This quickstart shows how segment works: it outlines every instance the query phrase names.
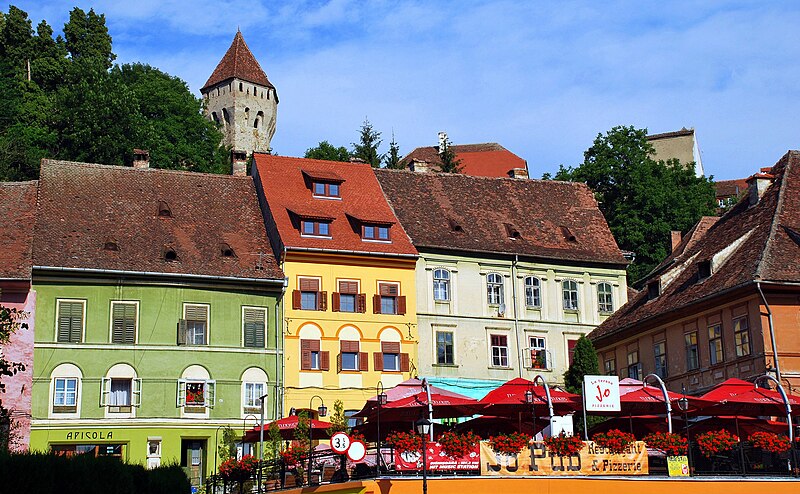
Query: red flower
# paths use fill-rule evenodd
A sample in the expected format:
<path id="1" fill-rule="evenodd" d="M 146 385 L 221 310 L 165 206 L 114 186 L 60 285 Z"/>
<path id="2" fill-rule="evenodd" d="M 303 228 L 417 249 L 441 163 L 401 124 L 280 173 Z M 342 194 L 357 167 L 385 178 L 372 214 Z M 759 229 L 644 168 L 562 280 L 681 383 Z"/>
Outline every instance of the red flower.
<path id="1" fill-rule="evenodd" d="M 281 453 L 282 458 L 287 467 L 293 467 L 297 465 L 297 464 L 301 464 L 306 457 L 308 452 L 302 449 L 295 447 L 291 447 Z"/>
<path id="2" fill-rule="evenodd" d="M 437 441 L 441 446 L 445 454 L 452 458 L 460 458 L 469 454 L 481 438 L 470 431 L 463 434 L 459 434 L 451 431 L 449 431 L 442 434 Z"/>
<path id="3" fill-rule="evenodd" d="M 608 449 L 611 454 L 621 454 L 626 452 L 631 444 L 635 441 L 635 437 L 633 434 L 621 431 L 617 429 L 612 429 L 605 433 L 598 433 L 593 435 L 592 440 L 598 445 L 603 448 Z"/>
<path id="4" fill-rule="evenodd" d="M 732 450 L 738 445 L 739 438 L 725 430 L 719 430 L 717 431 L 711 431 L 697 436 L 697 442 L 702 454 L 709 458 L 720 453 Z"/>
<path id="5" fill-rule="evenodd" d="M 495 452 L 504 454 L 513 455 L 518 453 L 530 444 L 531 437 L 525 434 L 519 433 L 512 433 L 507 435 L 503 434 L 489 438 L 490 445 Z"/>
<path id="6" fill-rule="evenodd" d="M 681 456 L 687 454 L 688 446 L 687 439 L 680 436 L 679 434 L 666 432 L 655 432 L 648 435 L 643 438 L 647 446 L 660 451 L 669 456 Z"/>
<path id="7" fill-rule="evenodd" d="M 776 434 L 767 432 L 756 432 L 749 436 L 748 440 L 752 442 L 753 446 L 774 453 L 782 453 L 787 451 L 791 448 L 791 444 L 786 436 L 780 436 Z"/>
<path id="8" fill-rule="evenodd" d="M 219 468 L 219 472 L 223 479 L 230 481 L 238 481 L 242 482 L 250 478 L 256 470 L 258 466 L 258 460 L 251 455 L 245 455 L 242 459 L 238 461 L 234 458 L 229 459 L 222 463 Z"/>
<path id="9" fill-rule="evenodd" d="M 400 453 L 408 451 L 417 452 L 421 452 L 423 448 L 423 440 L 421 436 L 412 433 L 402 432 L 395 432 L 387 436 L 387 442 L 393 446 Z"/>
<path id="10" fill-rule="evenodd" d="M 544 441 L 551 455 L 556 456 L 575 456 L 580 452 L 584 445 L 583 441 L 578 436 L 568 436 L 563 432 L 558 435 L 545 438 Z"/>

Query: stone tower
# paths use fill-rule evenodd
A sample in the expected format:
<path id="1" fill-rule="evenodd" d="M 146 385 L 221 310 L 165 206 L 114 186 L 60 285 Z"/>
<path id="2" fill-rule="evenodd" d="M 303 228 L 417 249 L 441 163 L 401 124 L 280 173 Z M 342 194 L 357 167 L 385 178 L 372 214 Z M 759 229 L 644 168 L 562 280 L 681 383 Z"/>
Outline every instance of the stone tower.
<path id="1" fill-rule="evenodd" d="M 201 90 L 205 103 L 205 115 L 221 125 L 225 136 L 225 143 L 233 148 L 235 156 L 248 155 L 254 152 L 268 152 L 276 127 L 278 98 L 276 90 L 251 52 L 239 30 L 235 36 L 231 45 Z"/>

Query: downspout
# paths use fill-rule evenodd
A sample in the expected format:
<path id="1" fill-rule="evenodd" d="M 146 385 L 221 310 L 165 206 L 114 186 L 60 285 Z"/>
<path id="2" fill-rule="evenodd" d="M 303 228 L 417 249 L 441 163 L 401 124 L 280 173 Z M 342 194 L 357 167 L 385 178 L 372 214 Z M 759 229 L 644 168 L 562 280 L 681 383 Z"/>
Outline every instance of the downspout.
<path id="1" fill-rule="evenodd" d="M 778 382 L 781 382 L 781 375 L 774 329 L 772 312 L 769 304 L 762 290 L 760 282 L 756 280 L 756 287 L 760 295 L 762 301 L 767 310 L 769 330 L 775 369 Z"/>
<path id="2" fill-rule="evenodd" d="M 516 286 L 516 268 L 518 261 L 518 256 L 516 253 L 512 265 L 512 299 L 514 318 L 514 322 L 516 346 L 518 351 L 518 371 L 519 377 L 522 377 L 523 361 L 523 350 L 520 346 L 518 316 Z"/>
<path id="3" fill-rule="evenodd" d="M 284 276 L 283 295 L 281 302 L 281 314 L 279 331 L 276 332 L 276 345 L 277 343 L 277 338 L 281 338 L 280 366 L 281 384 L 279 388 L 280 395 L 280 414 L 275 416 L 277 418 L 283 417 L 283 411 L 285 408 L 285 390 L 286 386 L 285 379 L 285 353 L 284 324 L 287 324 L 285 316 L 286 308 L 286 294 L 288 286 L 288 278 Z M 280 261 L 280 267 L 282 272 L 284 271 L 286 252 L 286 247 L 284 246 Z"/>

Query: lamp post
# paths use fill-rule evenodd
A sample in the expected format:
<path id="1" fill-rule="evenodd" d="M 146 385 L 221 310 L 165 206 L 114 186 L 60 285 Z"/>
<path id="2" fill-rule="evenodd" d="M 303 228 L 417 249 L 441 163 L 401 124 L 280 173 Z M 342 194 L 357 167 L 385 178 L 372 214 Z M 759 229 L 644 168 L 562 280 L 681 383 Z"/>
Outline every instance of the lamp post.
<path id="1" fill-rule="evenodd" d="M 534 400 L 534 396 L 532 390 L 526 390 L 524 395 L 526 404 L 530 404 L 532 408 L 532 412 L 533 434 L 535 438 L 536 432 L 536 417 Z"/>
<path id="2" fill-rule="evenodd" d="M 227 426 L 221 425 L 216 429 L 215 436 L 215 461 L 214 465 L 213 484 L 213 492 L 216 493 L 217 480 L 218 474 L 218 435 L 219 431 Z"/>
<path id="3" fill-rule="evenodd" d="M 688 399 L 686 395 L 686 389 L 684 384 L 682 387 L 682 396 L 677 402 L 678 408 L 682 411 L 684 415 L 685 431 L 687 439 L 687 450 L 689 466 L 689 474 L 691 477 L 692 458 L 691 444 L 689 432 L 688 413 L 689 404 Z"/>
<path id="4" fill-rule="evenodd" d="M 258 472 L 258 493 L 262 492 L 262 483 L 261 481 L 263 457 L 264 428 L 265 422 L 265 400 L 267 397 L 267 393 L 259 397 L 260 407 L 260 419 L 259 442 L 259 448 L 258 463 L 259 467 Z"/>
<path id="5" fill-rule="evenodd" d="M 377 464 L 379 476 L 381 473 L 381 465 L 383 460 L 382 456 L 381 445 L 380 418 L 381 418 L 381 408 L 388 403 L 388 397 L 384 390 L 382 382 L 378 381 L 376 388 L 376 394 L 378 410 L 377 417 L 377 450 L 378 460 Z"/>
<path id="6" fill-rule="evenodd" d="M 312 439 L 313 433 L 313 419 L 309 416 L 309 451 L 307 484 L 310 486 L 311 482 L 313 447 Z M 324 400 L 319 395 L 315 395 L 311 397 L 309 404 L 309 409 L 313 409 L 313 402 L 316 397 L 320 400 L 320 405 L 318 408 L 318 417 L 325 417 L 327 414 L 327 408 L 324 404 Z"/>
<path id="7" fill-rule="evenodd" d="M 423 467 L 422 471 L 423 475 L 423 494 L 427 494 L 427 462 L 426 458 L 427 456 L 426 452 L 427 446 L 427 436 L 431 428 L 431 421 L 424 417 L 415 422 L 418 434 L 422 437 L 422 446 L 421 450 L 423 462 Z"/>

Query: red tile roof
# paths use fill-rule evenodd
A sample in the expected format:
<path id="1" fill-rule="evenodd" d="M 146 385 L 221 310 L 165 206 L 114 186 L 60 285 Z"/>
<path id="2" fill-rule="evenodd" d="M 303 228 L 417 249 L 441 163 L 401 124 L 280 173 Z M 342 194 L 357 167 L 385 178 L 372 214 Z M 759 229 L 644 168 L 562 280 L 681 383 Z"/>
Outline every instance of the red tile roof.
<path id="1" fill-rule="evenodd" d="M 542 259 L 575 261 L 623 266 L 627 264 L 612 235 L 590 189 L 584 184 L 567 182 L 476 177 L 459 174 L 427 173 L 383 169 L 375 170 L 384 192 L 398 217 L 419 249 L 441 249 L 470 252 L 516 254 Z M 511 238 L 515 230 L 520 238 Z"/>
<path id="2" fill-rule="evenodd" d="M 281 246 L 290 249 L 317 249 L 379 255 L 396 254 L 415 256 L 417 252 L 386 200 L 370 165 L 362 163 L 338 162 L 277 156 L 255 153 L 256 174 L 255 179 L 268 207 L 267 218 L 268 228 L 276 227 Z M 331 239 L 300 236 L 300 217 L 317 218 L 333 218 L 330 227 Z M 311 190 L 312 182 L 305 177 L 337 177 L 336 182 L 341 181 L 340 192 L 341 199 L 314 198 Z M 359 220 L 366 220 L 378 224 L 392 224 L 390 231 L 391 243 L 362 241 Z"/>
<path id="3" fill-rule="evenodd" d="M 736 289 L 746 288 L 756 281 L 800 283 L 800 151 L 789 151 L 772 169 L 774 180 L 757 204 L 751 207 L 748 200 L 742 200 L 711 226 L 704 235 L 683 249 L 674 259 L 665 262 L 650 276 L 650 282 L 660 276 L 662 293 L 652 300 L 648 299 L 647 290 L 643 290 L 622 307 L 591 333 L 589 337 L 596 341 L 626 336 L 630 331 L 637 331 L 669 320 L 673 317 L 684 317 L 692 307 Z M 711 276 L 699 281 L 698 267 L 701 262 L 707 261 L 737 241 L 741 242 L 724 262 L 717 266 Z"/>
<path id="4" fill-rule="evenodd" d="M 736 197 L 748 190 L 747 179 L 736 179 L 734 180 L 730 180 L 718 181 L 714 183 L 715 189 L 715 194 L 717 199 L 731 197 Z"/>
<path id="5" fill-rule="evenodd" d="M 496 177 L 508 177 L 510 171 L 516 168 L 528 169 L 524 160 L 497 143 L 484 143 L 481 144 L 452 145 L 451 149 L 461 161 L 462 173 L 473 176 Z M 439 146 L 417 147 L 403 158 L 402 162 L 408 164 L 414 159 L 428 162 L 437 166 L 442 164 L 438 152 Z"/>
<path id="6" fill-rule="evenodd" d="M 0 183 L 0 217 L 2 221 L 0 228 L 0 279 L 30 279 L 32 262 L 31 256 L 35 218 L 38 181 L 12 183 Z"/>
<path id="7" fill-rule="evenodd" d="M 206 89 L 219 83 L 235 78 L 250 82 L 274 89 L 260 65 L 248 47 L 241 33 L 237 32 L 231 45 L 201 90 L 201 92 Z"/>
<path id="8" fill-rule="evenodd" d="M 284 279 L 273 256 L 258 205 L 255 187 L 251 178 L 151 169 L 145 169 L 45 160 L 41 165 L 39 209 L 33 253 L 35 266 L 163 273 L 235 278 Z M 168 262 L 164 256 L 166 249 L 174 249 L 178 260 Z M 235 256 L 226 257 L 221 254 L 229 246 Z M 115 243 L 119 250 L 108 249 L 105 244 Z"/>

